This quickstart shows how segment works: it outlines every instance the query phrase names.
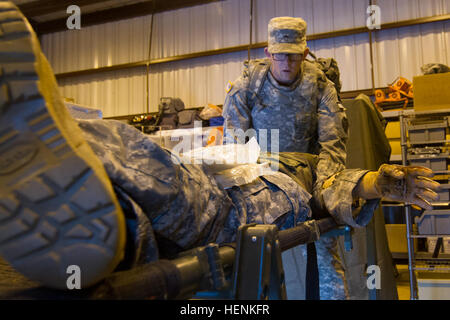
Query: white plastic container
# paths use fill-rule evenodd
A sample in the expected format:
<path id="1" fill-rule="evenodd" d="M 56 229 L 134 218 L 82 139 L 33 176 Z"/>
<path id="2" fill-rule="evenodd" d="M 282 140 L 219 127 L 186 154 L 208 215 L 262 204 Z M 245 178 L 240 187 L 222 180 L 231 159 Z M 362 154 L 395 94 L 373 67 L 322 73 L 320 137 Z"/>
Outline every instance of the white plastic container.
<path id="1" fill-rule="evenodd" d="M 450 255 L 450 237 L 444 237 L 443 240 L 444 253 L 449 253 Z"/>
<path id="2" fill-rule="evenodd" d="M 438 237 L 427 237 L 427 245 L 428 249 L 427 251 L 431 253 L 434 253 L 435 248 L 437 243 Z M 445 240 L 444 242 L 444 246 L 442 246 L 439 252 L 442 253 L 444 252 L 445 244 Z"/>

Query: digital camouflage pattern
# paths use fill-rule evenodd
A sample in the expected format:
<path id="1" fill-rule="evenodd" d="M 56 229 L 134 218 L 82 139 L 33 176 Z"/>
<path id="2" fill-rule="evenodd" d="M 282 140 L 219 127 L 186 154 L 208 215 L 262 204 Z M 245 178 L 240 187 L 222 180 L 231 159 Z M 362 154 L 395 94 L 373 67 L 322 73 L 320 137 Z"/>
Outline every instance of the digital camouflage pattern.
<path id="1" fill-rule="evenodd" d="M 233 241 L 237 227 L 242 224 L 254 222 L 261 223 L 275 223 L 280 228 L 287 228 L 307 220 L 310 215 L 309 200 L 311 195 L 283 173 L 279 173 L 261 178 L 250 184 L 230 189 L 226 191 L 219 188 L 215 180 L 206 174 L 201 165 L 191 164 L 174 164 L 172 160 L 173 155 L 153 142 L 148 136 L 122 122 L 110 120 L 79 120 L 79 126 L 84 131 L 84 136 L 103 163 L 108 175 L 116 188 L 133 200 L 145 214 L 145 219 L 141 214 L 138 218 L 142 220 L 147 219 L 158 238 L 167 240 L 180 250 L 203 245 L 213 241 L 226 242 Z M 137 238 L 143 235 L 137 234 Z"/>
<path id="2" fill-rule="evenodd" d="M 228 93 L 223 107 L 224 127 L 224 143 L 235 143 L 240 130 L 254 129 L 263 152 L 297 152 L 315 154 L 319 156 L 315 191 L 317 198 L 321 191 L 321 185 L 324 180 L 345 168 L 348 123 L 344 108 L 339 102 L 334 86 L 312 62 L 304 61 L 302 69 L 302 77 L 289 87 L 280 86 L 268 71 L 266 79 L 260 79 L 263 83 L 258 95 L 249 89 L 250 79 L 249 75 L 254 73 L 253 69 L 260 60 L 249 64 L 249 68 L 244 70 L 243 75 L 237 79 Z M 274 130 L 279 130 L 278 140 L 270 133 Z M 263 63 L 269 63 L 267 58 Z"/>
<path id="3" fill-rule="evenodd" d="M 422 73 L 425 75 L 440 73 L 445 73 L 450 72 L 450 68 L 446 65 L 438 63 L 430 63 L 422 66 L 421 69 Z"/>
<path id="4" fill-rule="evenodd" d="M 359 199 L 355 202 L 352 193 L 347 190 L 354 190 L 358 183 L 369 170 L 353 169 L 346 169 L 333 176 L 331 184 L 323 188 L 321 201 L 323 206 L 324 205 L 339 225 L 348 225 L 357 228 L 366 226 L 372 218 L 374 210 L 376 209 L 379 203 L 379 199 L 365 200 Z"/>
<path id="5" fill-rule="evenodd" d="M 366 226 L 372 218 L 373 212 L 379 203 L 378 199 L 364 201 L 363 199 L 353 200 L 353 194 L 348 190 L 354 190 L 358 183 L 369 170 L 355 169 L 346 169 L 334 175 L 322 187 L 322 196 L 318 199 L 314 205 L 314 214 L 311 216 L 316 219 L 323 218 L 331 215 L 339 225 L 348 225 L 357 228 Z M 317 174 L 317 165 L 319 158 L 315 155 L 292 152 L 283 152 L 276 155 L 270 154 L 261 154 L 258 162 L 278 162 L 279 171 L 287 175 L 308 192 L 312 193 Z"/>
<path id="6" fill-rule="evenodd" d="M 312 192 L 316 207 L 321 207 L 320 200 L 322 196 L 322 185 L 324 181 L 336 173 L 345 169 L 346 155 L 346 145 L 348 130 L 348 123 L 344 108 L 340 102 L 334 85 L 316 65 L 308 61 L 304 61 L 301 70 L 301 76 L 289 87 L 279 85 L 270 72 L 261 72 L 262 66 L 270 67 L 270 59 L 263 59 L 249 62 L 243 73 L 236 81 L 227 94 L 223 107 L 224 127 L 224 143 L 243 143 L 242 139 L 238 140 L 240 131 L 254 130 L 263 152 L 298 152 L 318 155 L 317 167 L 314 186 Z M 318 255 L 319 273 L 328 273 L 326 282 L 321 282 L 321 299 L 340 299 L 346 295 L 344 273 L 341 263 L 337 255 L 337 241 L 326 241 L 321 239 L 316 244 L 317 250 L 327 256 Z M 327 289 L 329 285 L 340 288 L 342 293 L 337 295 Z M 278 131 L 278 136 L 270 134 Z"/>
<path id="7" fill-rule="evenodd" d="M 263 176 L 249 184 L 225 190 L 220 189 L 214 179 L 206 174 L 201 165 L 173 164 L 171 153 L 157 145 L 149 137 L 133 127 L 118 121 L 110 120 L 80 120 L 79 125 L 92 148 L 103 164 L 114 186 L 126 215 L 128 228 L 127 260 L 121 265 L 128 268 L 211 242 L 223 243 L 234 241 L 238 226 L 248 223 L 274 223 L 281 229 L 290 228 L 311 218 L 312 211 L 310 207 L 311 191 L 313 176 L 307 171 L 314 171 L 317 160 L 308 155 L 305 161 L 300 154 L 280 156 L 284 163 L 295 165 L 295 158 L 301 163 L 309 163 L 304 174 L 296 174 L 297 178 L 305 183 L 300 184 L 286 174 L 280 172 L 273 175 Z M 338 175 L 331 186 L 340 196 L 340 203 L 348 203 L 329 208 L 335 218 L 352 216 L 352 195 L 358 179 L 352 178 L 351 182 L 344 179 L 346 177 L 355 177 L 355 172 L 361 177 L 366 171 L 354 171 L 347 174 Z M 338 287 L 344 289 L 344 282 L 322 278 L 321 299 L 343 298 L 334 294 Z M 324 259 L 332 259 L 332 263 L 318 259 L 319 265 L 323 264 L 323 269 L 340 262 L 333 256 L 323 255 Z M 321 205 L 335 204 L 334 192 L 329 200 L 326 196 Z M 336 272 L 327 269 L 322 277 L 330 277 Z M 310 229 L 315 230 L 312 224 Z"/>
<path id="8" fill-rule="evenodd" d="M 305 52 L 306 46 L 306 34 L 307 24 L 303 19 L 290 17 L 275 17 L 270 20 L 268 26 L 268 49 L 270 53 L 291 53 L 296 54 Z"/>
<path id="9" fill-rule="evenodd" d="M 360 206 L 353 201 L 353 194 L 348 190 L 354 190 L 359 181 L 368 171 L 364 170 L 346 169 L 330 179 L 328 185 L 323 187 L 323 196 L 315 203 L 310 203 L 313 207 L 313 217 L 317 219 L 330 215 L 341 225 L 349 225 L 355 227 L 364 227 L 369 223 L 380 200 L 362 201 Z M 319 271 L 320 295 L 323 300 L 340 300 L 348 298 L 348 291 L 344 273 L 344 267 L 340 259 L 337 247 L 337 238 L 323 237 L 316 244 Z M 316 168 L 318 159 L 316 155 L 284 152 L 277 155 L 265 154 L 261 155 L 259 161 L 264 162 L 278 162 L 279 171 L 288 175 L 306 190 L 312 193 L 313 183 L 316 178 Z M 307 256 L 306 245 L 301 245 L 298 249 L 305 261 Z"/>
<path id="10" fill-rule="evenodd" d="M 160 147 L 147 136 L 129 125 L 118 121 L 91 120 L 80 121 L 79 125 L 84 132 L 86 139 L 102 162 L 113 184 L 117 186 L 137 204 L 146 215 L 153 229 L 160 238 L 167 239 L 177 247 L 181 249 L 199 246 L 215 240 L 223 226 L 231 205 L 225 191 L 220 189 L 213 179 L 205 175 L 200 166 L 187 164 L 182 166 L 173 163 L 171 153 Z"/>
<path id="11" fill-rule="evenodd" d="M 308 219 L 312 212 L 309 206 L 310 192 L 283 173 L 278 173 L 267 177 L 263 176 L 252 183 L 226 191 L 219 188 L 214 179 L 207 175 L 201 166 L 174 163 L 171 153 L 155 144 L 150 138 L 133 127 L 118 121 L 95 120 L 79 120 L 78 125 L 82 130 L 82 134 L 102 163 L 111 181 L 127 222 L 127 238 L 125 258 L 120 267 L 129 268 L 184 250 L 211 242 L 233 242 L 238 225 L 251 222 L 276 224 L 280 229 L 292 227 Z M 103 187 L 103 181 L 94 179 L 90 175 L 87 184 L 94 189 Z M 351 199 L 352 188 L 336 190 L 344 199 Z M 77 128 L 72 126 L 62 116 L 58 125 L 68 130 Z M 49 106 L 59 102 L 57 93 L 44 96 L 55 100 L 46 99 Z M 328 188 L 340 186 L 341 176 L 337 175 L 335 180 Z M 352 206 L 347 205 L 336 207 L 338 216 L 342 208 L 346 210 Z M 80 147 L 81 140 L 71 140 L 70 144 Z M 62 109 L 51 111 L 56 114 L 63 113 L 64 108 L 61 104 Z M 93 157 L 92 165 L 96 165 L 97 158 Z M 51 77 L 52 71 L 48 68 L 48 76 Z M 16 87 L 20 94 L 23 87 Z M 342 212 L 343 217 L 352 213 Z M 49 84 L 43 80 L 44 88 Z M 25 30 L 21 24 L 19 30 Z M 30 57 L 30 52 L 26 51 L 26 55 Z M 88 197 L 89 202 L 95 201 Z M 327 203 L 325 196 L 323 203 Z"/>

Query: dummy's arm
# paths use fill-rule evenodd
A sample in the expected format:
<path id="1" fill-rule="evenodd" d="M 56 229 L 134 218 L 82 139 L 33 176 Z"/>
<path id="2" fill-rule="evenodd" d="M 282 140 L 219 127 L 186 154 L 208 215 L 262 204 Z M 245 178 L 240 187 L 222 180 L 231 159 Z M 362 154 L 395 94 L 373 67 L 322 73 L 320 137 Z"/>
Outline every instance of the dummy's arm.
<path id="1" fill-rule="evenodd" d="M 433 209 L 430 202 L 438 200 L 440 196 L 435 192 L 440 190 L 440 184 L 430 179 L 433 175 L 433 171 L 425 167 L 411 166 L 404 166 L 383 164 L 378 171 L 372 171 L 367 173 L 360 181 L 354 191 L 354 197 L 358 198 L 369 199 L 384 198 L 384 199 L 414 204 L 424 209 Z"/>

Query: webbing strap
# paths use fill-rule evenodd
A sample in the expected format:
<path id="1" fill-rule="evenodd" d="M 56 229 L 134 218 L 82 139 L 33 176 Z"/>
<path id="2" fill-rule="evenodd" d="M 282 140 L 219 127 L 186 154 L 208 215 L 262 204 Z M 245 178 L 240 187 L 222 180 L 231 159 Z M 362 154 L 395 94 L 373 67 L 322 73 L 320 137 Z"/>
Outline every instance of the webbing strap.
<path id="1" fill-rule="evenodd" d="M 268 72 L 270 68 L 270 63 L 262 61 L 259 61 L 254 67 L 252 71 L 250 68 L 250 77 L 249 90 L 253 92 L 257 96 L 259 96 L 259 94 L 266 78 Z"/>

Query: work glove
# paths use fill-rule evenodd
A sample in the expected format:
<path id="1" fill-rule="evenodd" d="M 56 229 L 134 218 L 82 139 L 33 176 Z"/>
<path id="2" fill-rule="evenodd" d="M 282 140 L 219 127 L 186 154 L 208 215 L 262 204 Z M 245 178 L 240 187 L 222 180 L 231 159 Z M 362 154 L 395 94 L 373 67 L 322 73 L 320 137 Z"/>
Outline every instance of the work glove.
<path id="1" fill-rule="evenodd" d="M 432 170 L 428 168 L 417 166 L 407 166 L 384 164 L 376 171 L 367 173 L 360 182 L 357 188 L 358 196 L 364 199 L 368 199 L 383 198 L 387 200 L 403 202 L 415 205 L 428 210 L 433 208 L 431 202 L 438 200 L 440 196 L 435 192 L 440 190 L 440 183 L 430 179 L 434 175 Z"/>

